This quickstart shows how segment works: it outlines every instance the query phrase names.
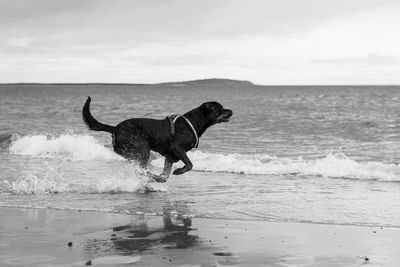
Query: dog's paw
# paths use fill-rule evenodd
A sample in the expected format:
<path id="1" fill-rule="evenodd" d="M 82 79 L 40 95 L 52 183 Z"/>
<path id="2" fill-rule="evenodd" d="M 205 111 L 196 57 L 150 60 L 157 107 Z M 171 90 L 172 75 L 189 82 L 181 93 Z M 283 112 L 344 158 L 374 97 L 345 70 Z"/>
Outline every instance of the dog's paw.
<path id="1" fill-rule="evenodd" d="M 156 182 L 164 183 L 166 182 L 168 177 L 167 177 L 163 175 L 157 175 L 149 173 L 147 173 L 147 176 L 152 180 Z"/>
<path id="2" fill-rule="evenodd" d="M 186 172 L 184 167 L 182 168 L 178 168 L 175 170 L 173 172 L 174 175 L 178 175 L 182 174 Z"/>
<path id="3" fill-rule="evenodd" d="M 167 177 L 161 176 L 155 176 L 157 175 L 154 176 L 151 178 L 157 182 L 161 183 L 165 183 L 167 181 Z"/>

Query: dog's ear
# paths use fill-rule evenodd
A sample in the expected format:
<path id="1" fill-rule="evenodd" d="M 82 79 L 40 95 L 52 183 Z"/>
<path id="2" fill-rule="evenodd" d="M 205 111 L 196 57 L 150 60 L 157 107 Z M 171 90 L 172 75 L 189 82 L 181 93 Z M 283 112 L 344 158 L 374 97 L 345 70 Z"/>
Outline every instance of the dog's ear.
<path id="1" fill-rule="evenodd" d="M 207 102 L 203 104 L 205 109 L 210 112 L 214 111 L 215 109 L 215 105 L 211 102 Z"/>
<path id="2" fill-rule="evenodd" d="M 202 106 L 206 112 L 210 112 L 210 113 L 214 112 L 218 112 L 223 110 L 223 109 L 222 105 L 217 102 L 206 102 L 202 104 Z"/>

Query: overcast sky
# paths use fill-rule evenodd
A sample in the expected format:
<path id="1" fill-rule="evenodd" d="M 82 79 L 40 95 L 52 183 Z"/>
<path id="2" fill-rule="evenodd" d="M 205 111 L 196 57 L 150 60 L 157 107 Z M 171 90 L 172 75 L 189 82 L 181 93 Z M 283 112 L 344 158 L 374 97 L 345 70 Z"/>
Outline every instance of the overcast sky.
<path id="1" fill-rule="evenodd" d="M 400 84 L 400 0 L 112 0 L 0 0 L 0 82 L 92 82 L 149 83 L 186 80 L 218 77 L 245 80 L 260 84 Z"/>

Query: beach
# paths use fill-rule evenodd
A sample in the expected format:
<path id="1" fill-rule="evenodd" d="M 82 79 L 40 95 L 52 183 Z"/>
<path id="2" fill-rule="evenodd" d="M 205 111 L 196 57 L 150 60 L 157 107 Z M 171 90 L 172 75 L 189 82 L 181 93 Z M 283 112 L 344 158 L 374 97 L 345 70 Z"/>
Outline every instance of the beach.
<path id="1" fill-rule="evenodd" d="M 0 230 L 1 266 L 83 266 L 87 265 L 100 266 L 116 266 L 120 265 L 139 266 L 363 266 L 398 266 L 400 229 L 388 228 L 282 222 L 248 221 L 190 218 L 171 215 L 165 216 L 128 215 L 109 213 L 42 209 L 2 208 L 0 210 L 1 225 Z"/>
<path id="2" fill-rule="evenodd" d="M 400 91 L 398 87 L 348 86 L 283 87 L 273 86 L 236 86 L 200 84 L 165 85 L 47 84 L 19 85 L 0 85 L 0 121 L 5 122 L 0 132 L 0 266 L 82 266 L 86 264 L 112 266 L 127 264 L 136 266 L 398 266 L 400 231 L 400 158 L 398 154 L 400 147 L 400 118 L 398 114 Z M 169 114 L 183 113 L 209 100 L 216 100 L 233 111 L 232 121 L 213 126 L 201 136 L 199 147 L 188 152 L 188 156 L 193 163 L 193 170 L 182 175 L 171 175 L 166 183 L 152 183 L 139 167 L 113 152 L 111 134 L 87 130 L 81 116 L 82 106 L 88 95 L 92 97 L 91 112 L 100 122 L 115 125 L 126 118 L 147 117 L 163 120 Z M 154 152 L 147 170 L 157 175 L 162 171 L 164 159 Z M 172 169 L 183 167 L 180 161 Z"/>
<path id="3" fill-rule="evenodd" d="M 292 0 L 282 1 L 128 1 L 84 0 L 78 1 L 0 0 L 0 172 L 0 267 L 134 266 L 221 267 L 229 266 L 330 267 L 364 266 L 400 267 L 400 83 L 400 1 L 357 0 L 343 1 Z"/>

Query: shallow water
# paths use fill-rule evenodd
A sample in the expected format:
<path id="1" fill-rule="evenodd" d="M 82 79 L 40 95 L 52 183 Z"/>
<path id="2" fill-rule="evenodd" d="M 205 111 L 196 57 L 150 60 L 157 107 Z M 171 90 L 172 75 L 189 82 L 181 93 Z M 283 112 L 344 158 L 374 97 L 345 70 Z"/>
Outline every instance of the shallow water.
<path id="1" fill-rule="evenodd" d="M 200 217 L 249 220 L 291 221 L 400 227 L 400 158 L 397 152 L 400 147 L 400 87 L 232 87 L 195 87 L 120 85 L 0 85 L 0 206 L 94 210 L 109 212 L 158 214 L 169 211 Z M 194 165 L 194 170 L 181 176 L 171 176 L 166 184 L 149 183 L 138 168 L 115 154 L 111 147 L 111 138 L 108 133 L 88 131 L 82 121 L 80 112 L 88 94 L 92 97 L 91 113 L 101 122 L 114 125 L 127 118 L 136 117 L 163 118 L 172 113 L 183 113 L 209 100 L 215 100 L 234 111 L 231 122 L 213 126 L 201 137 L 199 148 L 188 153 Z M 155 154 L 149 168 L 156 173 L 161 172 L 163 160 Z"/>

